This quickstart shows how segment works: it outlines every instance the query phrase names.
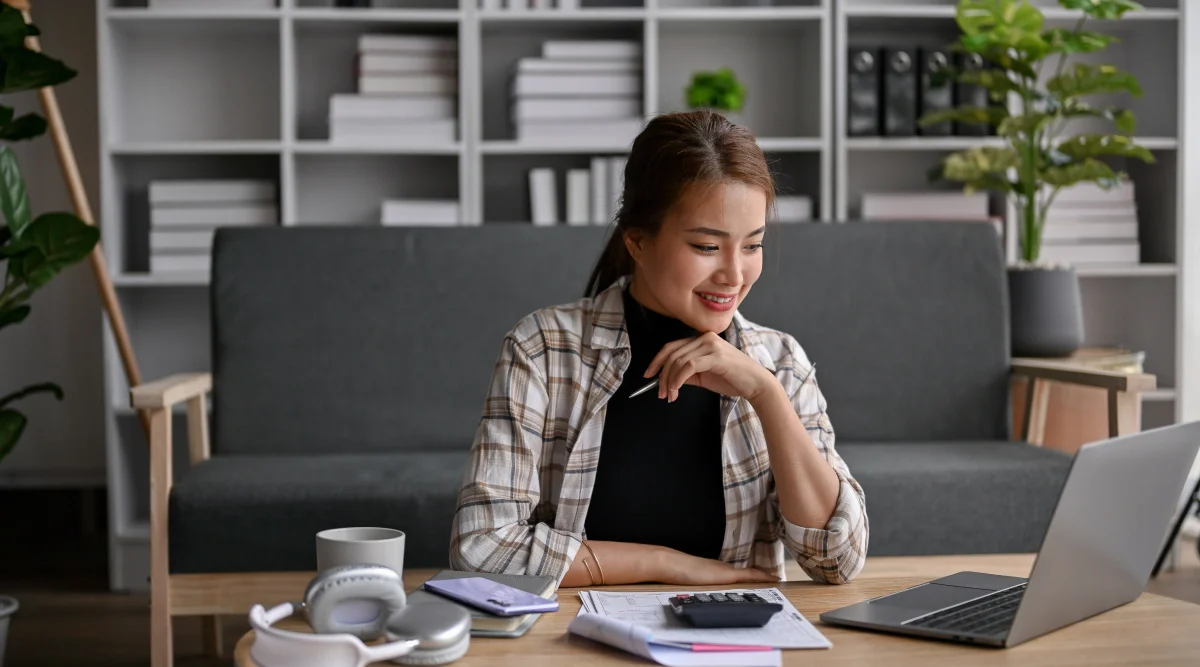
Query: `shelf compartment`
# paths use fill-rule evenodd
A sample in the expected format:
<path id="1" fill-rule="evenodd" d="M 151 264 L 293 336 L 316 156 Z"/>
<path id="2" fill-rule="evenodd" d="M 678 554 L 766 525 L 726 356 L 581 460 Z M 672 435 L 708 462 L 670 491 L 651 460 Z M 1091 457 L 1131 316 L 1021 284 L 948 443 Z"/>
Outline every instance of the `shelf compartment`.
<path id="1" fill-rule="evenodd" d="M 107 205 L 103 233 L 108 237 L 122 239 L 123 243 L 105 245 L 114 274 L 125 277 L 127 284 L 175 284 L 186 277 L 173 273 L 149 274 L 149 247 L 150 213 L 148 186 L 151 181 L 163 179 L 259 179 L 275 182 L 279 191 L 281 158 L 277 155 L 245 154 L 213 155 L 170 154 L 166 155 L 139 155 L 112 156 L 113 177 L 106 201 Z"/>
<path id="2" fill-rule="evenodd" d="M 538 141 L 493 140 L 481 142 L 480 147 L 481 153 L 495 155 L 505 154 L 510 155 L 553 154 L 571 155 L 575 154 L 626 153 L 631 149 L 631 142 L 605 141 L 590 142 L 586 141 L 560 142 Z"/>
<path id="3" fill-rule="evenodd" d="M 819 7 L 797 6 L 717 6 L 713 7 L 689 8 L 663 8 L 658 15 L 663 22 L 688 21 L 702 22 L 707 21 L 819 21 L 826 17 L 826 10 Z"/>
<path id="4" fill-rule="evenodd" d="M 544 23 L 565 23 L 585 21 L 601 21 L 624 22 L 643 21 L 647 16 L 647 11 L 639 5 L 627 7 L 587 7 L 577 10 L 531 10 L 523 11 L 495 10 L 480 10 L 478 14 L 480 20 L 486 23 L 500 23 L 516 25 L 534 25 Z"/>
<path id="5" fill-rule="evenodd" d="M 766 151 L 766 158 L 772 173 L 778 196 L 807 196 L 811 201 L 812 221 L 822 220 L 822 213 L 827 205 L 821 198 L 822 189 L 821 156 L 815 152 L 778 152 Z M 770 241 L 770 230 L 767 234 L 767 247 L 764 251 L 768 260 L 771 256 Z M 787 221 L 780 224 L 793 224 Z"/>
<path id="6" fill-rule="evenodd" d="M 590 154 L 562 154 L 549 152 L 540 154 L 500 154 L 486 155 L 483 160 L 483 219 L 485 224 L 508 223 L 531 224 L 532 214 L 530 190 L 528 177 L 530 169 L 546 167 L 554 169 L 558 225 L 565 225 L 567 216 L 567 171 L 571 169 L 589 169 L 594 156 L 617 157 L 621 153 L 598 151 Z"/>
<path id="7" fill-rule="evenodd" d="M 276 141 L 136 141 L 111 144 L 109 148 L 113 155 L 204 155 L 227 154 L 279 154 L 282 150 L 282 142 Z"/>
<path id="8" fill-rule="evenodd" d="M 913 192 L 962 192 L 961 184 L 949 182 L 929 182 L 926 175 L 928 170 L 938 165 L 946 153 L 927 150 L 857 150 L 846 155 L 846 205 L 848 221 L 861 219 L 863 194 L 870 193 Z M 1002 215 L 1004 211 L 1004 199 L 999 195 L 989 194 L 989 210 L 992 215 Z"/>
<path id="9" fill-rule="evenodd" d="M 111 25 L 106 86 L 111 110 L 101 118 L 109 124 L 108 137 L 115 144 L 142 142 L 273 141 L 281 140 L 280 85 L 280 25 L 278 21 L 245 21 L 238 19 L 199 17 L 189 21 L 117 22 Z"/>
<path id="10" fill-rule="evenodd" d="M 1173 387 L 1178 385 L 1175 343 L 1176 335 L 1176 282 L 1167 280 L 1085 280 L 1080 283 L 1084 318 L 1085 345 L 1091 347 L 1117 347 L 1146 352 L 1144 371 L 1156 375 L 1158 387 Z"/>
<path id="11" fill-rule="evenodd" d="M 732 14 L 737 12 L 774 13 L 781 18 L 793 14 L 799 15 L 801 13 L 822 14 L 826 11 L 821 0 L 659 0 L 660 16 L 682 12 L 715 10 Z"/>
<path id="12" fill-rule="evenodd" d="M 345 145 L 322 140 L 304 140 L 293 143 L 295 153 L 303 155 L 311 154 L 316 155 L 461 155 L 464 146 L 459 142 L 442 145 L 411 145 L 382 143 L 358 145 Z"/>
<path id="13" fill-rule="evenodd" d="M 386 199 L 409 198 L 459 200 L 459 158 L 455 156 L 376 155 L 366 154 L 304 154 L 296 156 L 295 163 L 297 224 L 330 225 L 380 225 L 382 203 Z"/>
<path id="14" fill-rule="evenodd" d="M 455 23 L 461 20 L 463 16 L 462 12 L 456 9 L 427 8 L 395 9 L 316 9 L 294 9 L 291 15 L 297 23 L 319 23 L 323 22 L 340 23 L 354 23 L 364 25 L 375 25 L 379 23 Z"/>
<path id="15" fill-rule="evenodd" d="M 358 92 L 357 66 L 359 36 L 363 34 L 403 34 L 459 37 L 457 24 L 445 25 L 417 22 L 413 23 L 397 22 L 388 23 L 345 21 L 332 22 L 316 21 L 298 21 L 295 27 L 294 49 L 296 72 L 296 138 L 303 141 L 321 140 L 326 142 L 330 137 L 330 99 L 333 94 L 353 94 Z M 461 84 L 455 119 L 459 120 L 458 137 L 462 137 L 461 116 Z M 460 77 L 462 69 L 460 48 L 459 65 Z"/>
<path id="16" fill-rule="evenodd" d="M 481 56 L 482 108 L 481 115 L 483 142 L 513 142 L 516 138 L 511 106 L 513 73 L 520 58 L 541 58 L 543 42 L 554 40 L 614 40 L 643 42 L 645 27 L 642 22 L 609 22 L 599 25 L 581 17 L 577 20 L 542 21 L 536 24 L 526 24 L 509 21 L 490 22 L 483 25 L 481 31 Z M 649 102 L 643 96 L 641 108 L 644 115 Z M 620 138 L 614 138 L 611 142 L 606 140 L 601 143 L 626 143 Z M 577 144 L 597 143 L 590 139 L 580 139 Z M 646 55 L 643 49 L 642 66 L 646 61 Z M 633 135 L 626 140 L 632 143 Z"/>
<path id="17" fill-rule="evenodd" d="M 670 112 L 686 109 L 686 90 L 695 72 L 730 67 L 747 90 L 744 109 L 729 116 L 761 137 L 816 137 L 821 135 L 822 113 L 821 68 L 813 64 L 820 62 L 823 45 L 821 24 L 817 22 L 784 22 L 764 20 L 726 23 L 702 22 L 664 22 L 660 24 L 658 85 L 656 111 Z"/>
<path id="18" fill-rule="evenodd" d="M 407 13 L 432 10 L 444 12 L 460 13 L 462 9 L 458 0 L 373 0 L 370 8 L 337 7 L 333 0 L 294 0 L 294 16 L 321 14 L 332 16 L 336 21 L 343 17 L 362 17 L 368 20 L 388 20 L 380 17 L 401 15 Z"/>

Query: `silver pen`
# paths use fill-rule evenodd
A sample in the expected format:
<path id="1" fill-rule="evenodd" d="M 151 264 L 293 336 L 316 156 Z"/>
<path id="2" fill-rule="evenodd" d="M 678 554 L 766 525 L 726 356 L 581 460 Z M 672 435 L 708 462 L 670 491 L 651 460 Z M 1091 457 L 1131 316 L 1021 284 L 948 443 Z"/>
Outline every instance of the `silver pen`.
<path id="1" fill-rule="evenodd" d="M 658 378 L 656 378 L 649 383 L 641 388 L 630 394 L 629 398 L 632 398 L 644 393 L 657 386 L 659 382 Z M 815 364 L 812 364 L 809 372 L 801 382 L 802 386 L 806 382 L 815 370 Z"/>

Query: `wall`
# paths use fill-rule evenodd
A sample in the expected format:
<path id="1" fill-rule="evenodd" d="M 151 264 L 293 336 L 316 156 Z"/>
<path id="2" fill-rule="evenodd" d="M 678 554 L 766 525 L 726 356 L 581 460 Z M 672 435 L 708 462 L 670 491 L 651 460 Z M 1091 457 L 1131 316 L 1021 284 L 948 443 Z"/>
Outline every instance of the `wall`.
<path id="1" fill-rule="evenodd" d="M 101 486 L 104 482 L 104 434 L 101 305 L 88 261 L 69 269 L 32 298 L 33 312 L 25 322 L 0 332 L 0 395 L 33 382 L 54 381 L 64 388 L 64 402 L 42 394 L 18 405 L 31 421 L 18 447 L 0 466 L 0 486 Z M 41 44 L 45 53 L 62 60 L 80 73 L 74 80 L 57 89 L 58 99 L 93 209 L 98 208 L 98 136 L 96 64 L 96 3 L 92 0 L 56 0 L 34 4 L 33 20 L 42 31 Z M 51 137 L 47 135 L 14 145 L 25 177 L 33 212 L 73 210 Z M 36 92 L 4 96 L 3 104 L 16 107 L 18 113 L 42 110 Z"/>

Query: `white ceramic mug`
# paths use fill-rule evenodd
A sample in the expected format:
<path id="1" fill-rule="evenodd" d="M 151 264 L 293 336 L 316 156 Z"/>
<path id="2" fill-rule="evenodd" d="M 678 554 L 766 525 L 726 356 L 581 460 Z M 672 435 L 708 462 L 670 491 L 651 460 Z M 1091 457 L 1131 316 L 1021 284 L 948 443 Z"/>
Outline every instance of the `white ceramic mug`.
<path id="1" fill-rule="evenodd" d="M 403 575 L 405 540 L 405 534 L 398 530 L 374 527 L 350 527 L 321 531 L 316 535 L 317 565 L 319 571 L 339 566 L 357 564 L 373 564 L 385 566 L 393 570 L 398 574 Z"/>

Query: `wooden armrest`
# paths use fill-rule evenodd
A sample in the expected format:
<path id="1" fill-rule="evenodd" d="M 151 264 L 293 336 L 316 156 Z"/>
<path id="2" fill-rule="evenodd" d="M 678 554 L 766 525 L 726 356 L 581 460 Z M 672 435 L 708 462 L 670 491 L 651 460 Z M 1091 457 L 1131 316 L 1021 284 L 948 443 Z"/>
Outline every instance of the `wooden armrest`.
<path id="1" fill-rule="evenodd" d="M 145 383 L 132 388 L 130 392 L 132 407 L 139 409 L 167 408 L 211 391 L 212 385 L 211 372 L 173 375 L 153 382 Z"/>
<path id="2" fill-rule="evenodd" d="M 1048 380 L 1094 387 L 1115 391 L 1136 393 L 1156 389 L 1156 375 L 1144 373 L 1130 373 L 1091 368 L 1075 363 L 1025 358 L 1012 360 L 1011 367 L 1013 373 L 1035 379 Z"/>

